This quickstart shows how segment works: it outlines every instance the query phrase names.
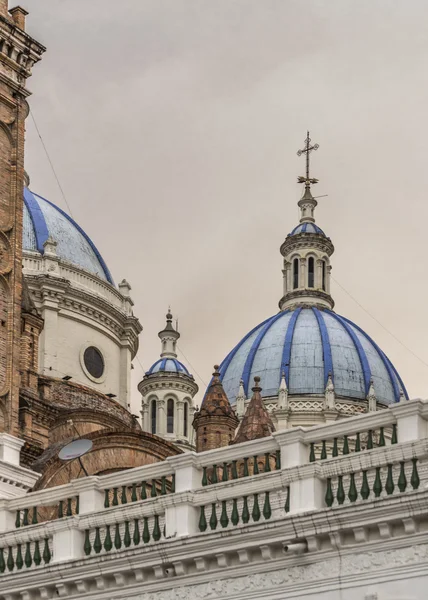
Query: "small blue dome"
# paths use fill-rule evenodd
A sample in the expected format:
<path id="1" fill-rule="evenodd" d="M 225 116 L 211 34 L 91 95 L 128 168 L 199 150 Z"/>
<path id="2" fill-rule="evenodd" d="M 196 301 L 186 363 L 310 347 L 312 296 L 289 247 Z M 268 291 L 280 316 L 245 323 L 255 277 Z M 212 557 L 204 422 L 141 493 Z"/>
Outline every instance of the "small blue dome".
<path id="1" fill-rule="evenodd" d="M 323 395 L 330 372 L 334 383 L 336 395 L 354 399 L 366 399 L 372 378 L 377 400 L 387 405 L 400 400 L 400 389 L 408 399 L 402 380 L 389 360 L 372 339 L 355 324 L 332 311 L 325 309 L 299 307 L 293 310 L 281 312 L 263 322 L 248 333 L 221 363 L 220 372 L 224 388 L 231 403 L 235 403 L 241 378 L 248 398 L 254 376 L 261 377 L 262 397 L 277 396 L 283 371 L 290 395 Z"/>
<path id="2" fill-rule="evenodd" d="M 70 216 L 49 201 L 31 192 L 28 188 L 24 188 L 23 242 L 23 250 L 34 251 L 44 254 L 44 244 L 50 236 L 57 244 L 57 253 L 58 257 L 103 279 L 114 285 L 113 280 L 105 262 L 94 244 L 88 236 Z"/>
<path id="3" fill-rule="evenodd" d="M 146 376 L 160 372 L 179 373 L 185 374 L 192 377 L 187 369 L 181 362 L 176 359 L 168 358 L 163 358 L 154 363 L 150 369 L 146 372 Z"/>
<path id="4" fill-rule="evenodd" d="M 324 234 L 323 230 L 313 223 L 302 223 L 295 227 L 289 235 L 289 236 L 293 236 L 302 233 L 316 233 L 322 235 L 326 237 L 325 232 Z"/>

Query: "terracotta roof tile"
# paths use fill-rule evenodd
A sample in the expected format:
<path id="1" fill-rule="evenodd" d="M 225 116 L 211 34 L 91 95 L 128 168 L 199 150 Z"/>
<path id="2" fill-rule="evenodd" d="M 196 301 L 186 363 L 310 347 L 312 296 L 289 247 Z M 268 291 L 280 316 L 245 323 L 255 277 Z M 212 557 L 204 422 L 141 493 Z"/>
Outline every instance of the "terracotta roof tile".
<path id="1" fill-rule="evenodd" d="M 253 395 L 248 406 L 245 414 L 242 420 L 233 443 L 240 443 L 252 440 L 270 436 L 275 429 L 274 425 L 261 397 L 261 387 L 259 386 L 260 378 L 254 377 L 255 385 L 252 389 Z"/>

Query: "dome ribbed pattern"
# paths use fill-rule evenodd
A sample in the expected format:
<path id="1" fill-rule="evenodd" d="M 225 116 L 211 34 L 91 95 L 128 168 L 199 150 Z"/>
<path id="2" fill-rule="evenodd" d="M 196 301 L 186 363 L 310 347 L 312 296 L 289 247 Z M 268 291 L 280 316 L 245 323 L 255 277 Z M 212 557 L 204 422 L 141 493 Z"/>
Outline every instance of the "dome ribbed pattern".
<path id="1" fill-rule="evenodd" d="M 302 233 L 316 233 L 322 235 L 326 237 L 324 232 L 323 231 L 323 230 L 313 223 L 302 223 L 295 227 L 289 235 L 289 236 L 293 236 Z"/>
<path id="2" fill-rule="evenodd" d="M 170 358 L 163 358 L 154 363 L 150 369 L 146 373 L 146 375 L 149 375 L 160 372 L 177 373 L 187 374 L 185 375 L 191 376 L 189 372 L 185 366 L 181 362 L 176 359 Z"/>
<path id="3" fill-rule="evenodd" d="M 330 310 L 299 307 L 293 310 L 282 312 L 268 319 L 249 332 L 229 354 L 220 366 L 220 373 L 224 388 L 231 403 L 235 403 L 242 378 L 247 398 L 254 376 L 261 377 L 262 397 L 277 396 L 282 374 L 284 371 L 289 395 L 323 395 L 330 372 L 337 396 L 359 400 L 365 399 L 372 379 L 378 401 L 387 404 L 399 401 L 401 389 L 407 399 L 407 392 L 397 371 L 387 357 L 371 338 L 354 323 Z"/>

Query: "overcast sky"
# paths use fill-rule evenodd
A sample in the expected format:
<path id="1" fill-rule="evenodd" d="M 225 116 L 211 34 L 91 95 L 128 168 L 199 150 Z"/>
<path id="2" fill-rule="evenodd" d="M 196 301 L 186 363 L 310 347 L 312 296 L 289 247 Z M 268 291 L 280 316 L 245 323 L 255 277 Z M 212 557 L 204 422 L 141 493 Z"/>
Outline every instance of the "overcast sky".
<path id="1" fill-rule="evenodd" d="M 374 338 L 398 368 L 411 396 L 428 396 L 428 320 L 427 232 L 428 82 L 428 4 L 424 1 L 338 0 L 22 0 L 29 13 L 27 31 L 49 49 L 29 80 L 31 106 L 75 219 L 97 244 L 117 283 L 124 277 L 131 283 L 136 313 L 145 327 L 140 339 L 139 360 L 146 370 L 161 352 L 157 333 L 163 326 L 168 303 L 179 318 L 182 336 L 179 345 L 201 389 L 209 380 L 212 369 L 253 326 L 276 313 L 282 290 L 280 243 L 298 221 L 297 204 L 301 191 L 295 178 L 304 172 L 303 159 L 297 157 L 308 127 L 321 148 L 313 156 L 313 175 L 321 179 L 315 192 L 329 195 L 319 200 L 316 221 L 335 242 L 332 291 L 338 312 L 356 322 Z M 33 124 L 28 118 L 26 161 L 33 191 L 66 208 Z M 136 385 L 143 375 L 140 363 L 134 360 L 134 410 L 138 410 L 139 400 Z M 395 337 L 423 360 L 415 358 Z"/>

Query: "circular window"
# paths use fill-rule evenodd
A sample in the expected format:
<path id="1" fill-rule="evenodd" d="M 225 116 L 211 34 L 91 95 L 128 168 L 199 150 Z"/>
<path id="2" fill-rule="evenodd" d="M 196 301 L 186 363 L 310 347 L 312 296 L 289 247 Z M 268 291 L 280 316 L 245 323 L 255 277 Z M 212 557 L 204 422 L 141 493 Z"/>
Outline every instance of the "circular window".
<path id="1" fill-rule="evenodd" d="M 83 356 L 84 364 L 89 374 L 96 379 L 101 378 L 104 372 L 104 360 L 102 355 L 100 351 L 93 346 L 89 346 L 91 347 L 86 348 Z"/>

